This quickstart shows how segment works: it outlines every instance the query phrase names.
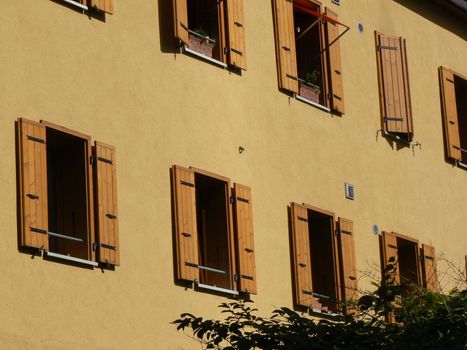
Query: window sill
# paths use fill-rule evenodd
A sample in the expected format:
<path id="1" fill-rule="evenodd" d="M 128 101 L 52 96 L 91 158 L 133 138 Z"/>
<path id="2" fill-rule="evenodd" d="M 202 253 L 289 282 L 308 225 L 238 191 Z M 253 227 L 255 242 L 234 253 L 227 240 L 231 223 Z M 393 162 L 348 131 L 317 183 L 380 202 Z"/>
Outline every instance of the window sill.
<path id="1" fill-rule="evenodd" d="M 197 283 L 197 287 L 202 289 L 206 289 L 222 293 L 230 294 L 231 295 L 239 295 L 239 292 L 234 290 L 218 287 L 213 286 L 199 283 Z"/>
<path id="2" fill-rule="evenodd" d="M 295 98 L 298 100 L 311 105 L 329 113 L 331 112 L 330 108 L 327 107 L 313 101 L 307 99 L 297 94 L 296 93 Z"/>
<path id="3" fill-rule="evenodd" d="M 185 52 L 201 58 L 215 64 L 220 66 L 224 68 L 227 68 L 227 64 L 224 63 L 213 58 L 198 52 L 189 48 L 185 46 L 183 46 L 183 51 Z"/>
<path id="4" fill-rule="evenodd" d="M 46 252 L 46 253 L 48 257 L 52 257 L 70 261 L 83 264 L 92 266 L 97 267 L 99 263 L 91 261 L 83 259 L 73 257 L 57 253 L 49 252 L 50 251 Z"/>
<path id="5" fill-rule="evenodd" d="M 88 6 L 82 4 L 78 2 L 71 0 L 61 0 L 67 3 L 78 7 L 84 10 L 88 10 Z"/>

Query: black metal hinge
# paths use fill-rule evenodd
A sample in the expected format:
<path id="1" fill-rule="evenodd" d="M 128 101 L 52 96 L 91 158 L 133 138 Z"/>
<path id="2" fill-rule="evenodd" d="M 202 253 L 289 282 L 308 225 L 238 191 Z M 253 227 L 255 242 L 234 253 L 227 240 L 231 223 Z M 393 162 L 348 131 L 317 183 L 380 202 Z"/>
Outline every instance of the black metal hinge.
<path id="1" fill-rule="evenodd" d="M 27 135 L 27 138 L 28 140 L 40 143 L 45 144 L 45 140 L 43 139 L 38 138 L 33 136 Z"/>

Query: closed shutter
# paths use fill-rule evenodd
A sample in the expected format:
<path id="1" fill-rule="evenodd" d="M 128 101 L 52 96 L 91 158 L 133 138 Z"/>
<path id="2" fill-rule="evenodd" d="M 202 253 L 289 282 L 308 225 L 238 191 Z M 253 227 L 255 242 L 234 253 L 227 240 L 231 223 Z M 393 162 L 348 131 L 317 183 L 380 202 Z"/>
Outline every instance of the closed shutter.
<path id="1" fill-rule="evenodd" d="M 173 0 L 174 24 L 175 35 L 183 44 L 188 45 L 188 36 L 189 38 L 188 29 L 188 17 L 187 0 Z"/>
<path id="2" fill-rule="evenodd" d="M 342 114 L 345 113 L 344 102 L 343 85 L 341 61 L 341 57 L 339 40 L 337 40 L 339 33 L 338 25 L 327 21 L 326 27 L 327 33 L 326 37 L 329 57 L 330 70 L 331 98 L 331 105 L 332 109 Z M 337 14 L 328 8 L 326 8 L 325 13 L 329 18 L 337 20 L 338 18 Z"/>
<path id="3" fill-rule="evenodd" d="M 383 271 L 385 271 L 389 263 L 393 264 L 397 264 L 396 268 L 393 273 L 394 281 L 396 284 L 400 284 L 400 278 L 398 262 L 398 256 L 397 237 L 395 233 L 391 232 L 385 232 L 383 231 L 381 239 L 382 241 L 382 267 Z"/>
<path id="4" fill-rule="evenodd" d="M 104 263 L 112 265 L 120 265 L 120 256 L 118 218 L 117 194 L 116 171 L 116 156 L 114 147 L 99 142 L 95 142 L 94 153 L 94 166 L 97 206 L 97 254 L 98 261 Z"/>
<path id="5" fill-rule="evenodd" d="M 227 18 L 228 26 L 229 48 L 229 63 L 236 67 L 246 70 L 247 66 L 246 53 L 245 34 L 244 21 L 243 0 L 227 0 Z"/>
<path id="6" fill-rule="evenodd" d="M 109 14 L 113 14 L 113 0 L 91 0 L 91 6 L 101 11 L 105 12 Z"/>
<path id="7" fill-rule="evenodd" d="M 246 186 L 238 184 L 234 184 L 234 210 L 237 254 L 239 283 L 239 291 L 256 294 L 257 290 L 255 259 L 254 240 L 252 213 L 252 204 L 251 189 Z"/>
<path id="8" fill-rule="evenodd" d="M 421 266 L 423 282 L 424 287 L 433 291 L 439 291 L 438 284 L 437 273 L 435 255 L 435 249 L 432 245 L 422 244 L 421 251 Z"/>
<path id="9" fill-rule="evenodd" d="M 459 121 L 458 118 L 454 80 L 454 76 L 453 72 L 443 67 L 439 67 L 439 73 L 441 96 L 442 111 L 444 124 L 445 137 L 447 153 L 448 157 L 460 161 L 462 157 L 460 147 Z"/>
<path id="10" fill-rule="evenodd" d="M 18 139 L 20 182 L 21 230 L 20 245 L 23 247 L 30 247 L 48 250 L 48 203 L 47 178 L 46 127 L 41 124 L 23 119 L 19 119 L 18 124 Z"/>
<path id="11" fill-rule="evenodd" d="M 296 52 L 294 26 L 293 9 L 293 3 L 289 0 L 274 0 L 274 22 L 276 42 L 276 50 L 278 70 L 279 88 L 298 93 L 298 89 Z"/>
<path id="12" fill-rule="evenodd" d="M 308 218 L 308 213 L 307 208 L 302 205 L 293 202 L 291 205 L 292 231 L 292 241 L 293 259 L 294 277 L 293 275 L 295 294 L 295 301 L 297 305 L 305 306 L 306 307 L 313 306 L 315 302 L 312 293 L 312 272 L 310 250 Z"/>
<path id="13" fill-rule="evenodd" d="M 338 234 L 339 260 L 341 279 L 340 278 L 341 286 L 341 294 L 343 300 L 356 300 L 358 296 L 357 285 L 357 276 L 356 261 L 353 226 L 353 221 L 338 217 Z"/>
<path id="14" fill-rule="evenodd" d="M 406 50 L 405 39 L 401 38 L 385 36 L 376 32 L 376 43 L 379 83 L 380 100 L 383 126 L 385 130 L 390 133 L 397 133 L 408 134 L 410 141 L 413 133 L 408 73 L 406 55 Z"/>
<path id="15" fill-rule="evenodd" d="M 196 213 L 195 175 L 193 170 L 178 166 L 174 166 L 172 175 L 173 177 L 173 195 L 175 219 L 175 228 L 177 259 L 177 275 L 179 279 L 194 281 L 199 281 L 199 273 L 198 266 L 199 262 L 198 251 L 198 239 Z"/>

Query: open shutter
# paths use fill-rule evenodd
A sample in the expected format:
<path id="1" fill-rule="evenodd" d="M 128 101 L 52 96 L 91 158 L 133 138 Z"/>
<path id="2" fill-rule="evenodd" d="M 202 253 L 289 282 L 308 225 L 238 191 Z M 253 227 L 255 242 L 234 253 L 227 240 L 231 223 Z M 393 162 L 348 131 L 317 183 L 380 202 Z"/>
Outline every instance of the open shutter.
<path id="1" fill-rule="evenodd" d="M 188 40 L 189 36 L 188 31 L 188 17 L 187 0 L 173 0 L 174 24 L 175 35 L 183 44 L 188 45 Z"/>
<path id="2" fill-rule="evenodd" d="M 97 232 L 96 241 L 97 258 L 99 262 L 114 265 L 120 265 L 120 256 L 118 218 L 117 194 L 116 173 L 116 157 L 115 148 L 96 141 L 95 143 L 93 159 L 96 191 L 97 207 Z"/>
<path id="3" fill-rule="evenodd" d="M 229 63 L 234 66 L 244 70 L 247 68 L 246 51 L 245 36 L 244 21 L 243 0 L 227 0 L 227 18 L 228 26 L 229 48 Z"/>
<path id="4" fill-rule="evenodd" d="M 436 268 L 435 253 L 435 249 L 432 245 L 422 244 L 421 250 L 421 266 L 423 282 L 424 287 L 433 291 L 439 291 L 438 285 L 437 272 Z"/>
<path id="5" fill-rule="evenodd" d="M 442 110 L 444 125 L 446 146 L 448 157 L 460 161 L 462 157 L 460 147 L 459 123 L 458 116 L 453 72 L 443 67 L 439 67 L 439 73 L 441 96 Z"/>
<path id="6" fill-rule="evenodd" d="M 252 212 L 252 203 L 251 190 L 249 187 L 234 183 L 234 211 L 236 235 L 238 265 L 239 287 L 239 291 L 256 294 L 257 290 L 254 243 Z"/>
<path id="7" fill-rule="evenodd" d="M 113 0 L 91 0 L 91 6 L 101 11 L 105 12 L 109 14 L 113 14 Z"/>
<path id="8" fill-rule="evenodd" d="M 48 203 L 47 180 L 46 127 L 41 124 L 23 119 L 19 119 L 18 124 L 18 139 L 20 179 L 21 229 L 20 245 L 23 247 L 30 247 L 48 250 Z"/>
<path id="9" fill-rule="evenodd" d="M 356 300 L 358 296 L 357 285 L 357 275 L 356 262 L 353 227 L 353 221 L 339 217 L 338 220 L 338 238 L 340 270 L 341 277 L 340 281 L 342 286 L 340 286 L 343 300 Z"/>
<path id="10" fill-rule="evenodd" d="M 312 293 L 312 273 L 309 236 L 308 215 L 307 208 L 302 205 L 293 202 L 291 205 L 292 231 L 292 245 L 293 255 L 294 281 L 296 304 L 307 307 L 312 306 L 315 302 Z"/>
<path id="11" fill-rule="evenodd" d="M 274 0 L 274 22 L 276 42 L 276 51 L 278 70 L 279 88 L 298 93 L 298 88 L 296 54 L 293 9 L 293 4 L 291 0 Z"/>
<path id="12" fill-rule="evenodd" d="M 400 279 L 398 261 L 398 257 L 397 238 L 396 234 L 392 232 L 387 232 L 383 231 L 381 239 L 382 241 L 382 266 L 383 272 L 390 262 L 391 257 L 393 259 L 390 263 L 394 264 L 398 263 L 396 269 L 394 273 L 394 280 L 396 284 L 400 284 Z"/>
<path id="13" fill-rule="evenodd" d="M 174 202 L 175 224 L 176 245 L 177 253 L 177 275 L 179 279 L 194 281 L 199 281 L 199 273 L 198 266 L 199 262 L 198 251 L 198 239 L 196 215 L 196 204 L 195 181 L 194 171 L 190 169 L 178 166 L 173 166 L 173 196 Z"/>
<path id="14" fill-rule="evenodd" d="M 410 140 L 413 133 L 411 107 L 409 85 L 407 64 L 405 39 L 401 38 L 385 36 L 376 32 L 376 43 L 379 83 L 380 100 L 381 108 L 382 120 L 385 131 L 392 133 L 399 133 L 408 134 Z"/>
<path id="15" fill-rule="evenodd" d="M 326 34 L 330 67 L 331 101 L 332 109 L 337 111 L 342 114 L 345 113 L 344 103 L 343 84 L 341 62 L 340 46 L 338 38 L 339 34 L 338 25 L 329 21 L 326 21 L 326 25 L 327 35 Z M 338 18 L 337 14 L 328 8 L 326 8 L 325 13 L 329 18 L 337 20 Z"/>

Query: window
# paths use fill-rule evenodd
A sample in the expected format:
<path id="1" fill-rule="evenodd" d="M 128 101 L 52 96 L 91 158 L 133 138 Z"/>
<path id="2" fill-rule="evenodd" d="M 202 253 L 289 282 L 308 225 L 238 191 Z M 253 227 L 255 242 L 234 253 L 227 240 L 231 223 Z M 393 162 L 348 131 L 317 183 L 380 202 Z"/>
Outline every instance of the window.
<path id="1" fill-rule="evenodd" d="M 274 12 L 277 62 L 278 66 L 279 88 L 294 93 L 297 99 L 323 108 L 327 111 L 331 109 L 341 114 L 345 113 L 340 53 L 339 38 L 350 28 L 337 21 L 337 14 L 327 8 L 323 15 L 319 4 L 309 0 L 274 0 Z M 339 34 L 338 25 L 343 25 L 346 29 L 343 33 Z"/>
<path id="2" fill-rule="evenodd" d="M 255 258 L 252 216 L 251 189 L 246 186 L 235 184 L 231 189 L 229 179 L 198 169 L 173 166 L 171 170 L 172 178 L 172 188 L 174 211 L 175 240 L 177 255 L 177 279 L 194 282 L 198 287 L 231 294 L 242 292 L 256 294 Z"/>
<path id="3" fill-rule="evenodd" d="M 192 54 L 207 60 L 225 66 L 230 65 L 245 70 L 247 67 L 245 41 L 243 7 L 243 0 L 229 0 L 225 1 L 211 0 L 173 0 L 175 20 L 175 35 L 180 41 L 185 51 Z"/>
<path id="4" fill-rule="evenodd" d="M 438 287 L 435 256 L 435 248 L 424 243 L 420 249 L 418 240 L 412 238 L 407 236 L 392 232 L 383 232 L 380 238 L 381 263 L 383 274 L 389 263 L 396 263 L 397 267 L 394 271 L 394 279 L 396 283 L 407 284 L 413 284 L 437 291 Z"/>
<path id="5" fill-rule="evenodd" d="M 90 137 L 44 121 L 39 123 L 19 118 L 18 125 L 19 175 L 21 222 L 20 246 L 43 250 L 47 256 L 97 266 L 98 262 L 110 265 L 119 265 L 116 174 L 115 151 L 113 147 L 97 142 L 92 147 Z"/>
<path id="6" fill-rule="evenodd" d="M 452 159 L 460 165 L 467 168 L 467 78 L 441 66 L 439 70 L 442 108 L 444 125 L 445 137 L 447 156 Z"/>
<path id="7" fill-rule="evenodd" d="M 309 308 L 316 312 L 338 311 L 337 302 L 344 300 L 355 300 L 357 296 L 357 276 L 354 241 L 353 222 L 340 217 L 336 223 L 333 213 L 304 204 L 291 203 L 290 209 L 292 226 L 291 240 L 292 244 L 293 266 L 294 301 L 296 305 Z"/>
<path id="8" fill-rule="evenodd" d="M 113 0 L 62 0 L 65 2 L 86 10 L 90 7 L 95 9 L 99 11 L 102 11 L 109 14 L 113 14 Z"/>
<path id="9" fill-rule="evenodd" d="M 382 128 L 386 136 L 387 136 L 410 143 L 413 138 L 413 129 L 411 105 L 407 64 L 406 45 L 405 39 L 401 37 L 396 37 L 386 36 L 375 31 L 379 88 L 380 104 Z"/>

